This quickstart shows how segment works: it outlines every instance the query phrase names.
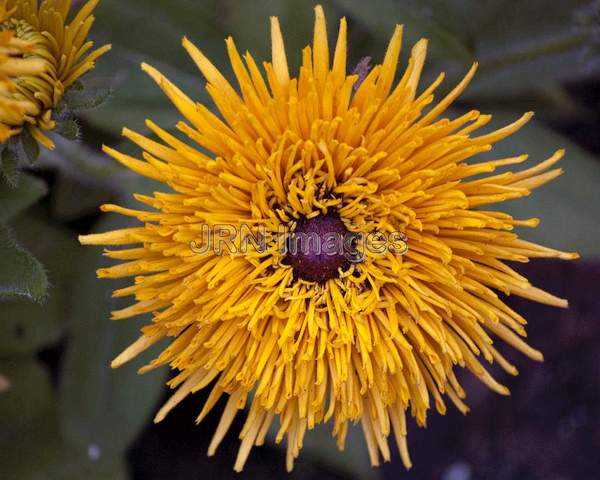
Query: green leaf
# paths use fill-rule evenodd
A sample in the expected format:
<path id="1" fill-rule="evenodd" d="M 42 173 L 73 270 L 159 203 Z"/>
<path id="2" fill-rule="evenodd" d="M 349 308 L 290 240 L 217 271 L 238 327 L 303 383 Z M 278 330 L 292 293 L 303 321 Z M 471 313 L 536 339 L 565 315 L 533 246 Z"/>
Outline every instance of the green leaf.
<path id="1" fill-rule="evenodd" d="M 19 246 L 12 237 L 8 229 L 4 226 L 0 226 L 0 257 L 2 260 L 2 264 L 0 268 L 0 297 L 12 295 L 23 296 L 38 301 L 42 299 L 46 293 L 48 286 L 48 281 L 46 273 L 41 263 L 27 251 Z"/>
<path id="2" fill-rule="evenodd" d="M 79 124 L 76 119 L 68 118 L 57 122 L 56 132 L 64 138 L 71 141 L 78 141 L 81 137 L 81 129 Z"/>
<path id="3" fill-rule="evenodd" d="M 0 395 L 0 417 L 2 421 L 0 432 L 0 471 L 4 480 L 79 480 L 83 478 L 91 480 L 124 480 L 128 478 L 127 467 L 123 457 L 105 458 L 95 444 L 90 444 L 84 455 L 70 449 L 65 444 L 61 435 L 56 394 L 51 384 L 47 368 L 32 356 L 0 361 L 0 371 L 10 379 L 11 388 Z"/>
<path id="4" fill-rule="evenodd" d="M 452 2 L 452 7 L 461 19 L 473 42 L 477 58 L 480 62 L 480 70 L 463 98 L 491 99 L 535 93 L 540 89 L 559 82 L 572 81 L 584 78 L 588 75 L 581 61 L 583 39 L 575 27 L 575 14 L 582 4 L 581 0 L 568 0 L 552 3 L 551 8 L 546 0 L 514 0 L 509 8 L 500 0 L 481 2 L 474 8 L 470 1 Z"/>
<path id="5" fill-rule="evenodd" d="M 146 130 L 144 123 L 146 119 L 151 119 L 162 127 L 168 129 L 173 129 L 176 123 L 181 119 L 181 115 L 161 90 L 149 76 L 140 70 L 140 62 L 146 61 L 159 70 L 192 98 L 196 100 L 200 98 L 207 99 L 201 85 L 205 84 L 200 74 L 193 75 L 173 66 L 150 57 L 141 56 L 139 53 L 123 47 L 119 51 L 115 50 L 111 55 L 112 63 L 108 72 L 102 64 L 99 65 L 99 74 L 107 74 L 114 71 L 114 93 L 111 98 L 102 108 L 92 111 L 82 111 L 79 115 L 88 123 L 115 136 L 119 136 L 124 126 L 142 132 Z M 174 44 L 182 49 L 179 41 L 175 40 Z M 102 6 L 110 2 L 103 2 Z"/>
<path id="6" fill-rule="evenodd" d="M 108 87 L 91 87 L 87 86 L 80 89 L 71 89 L 67 91 L 63 99 L 65 106 L 71 111 L 92 110 L 102 105 L 109 99 L 113 92 L 112 88 Z"/>
<path id="7" fill-rule="evenodd" d="M 372 38 L 378 40 L 377 51 L 362 53 L 378 59 L 395 23 L 405 24 L 404 49 L 406 53 L 418 38 L 429 38 L 428 65 L 435 71 L 447 71 L 450 85 L 464 74 L 466 68 L 475 60 L 480 61 L 479 71 L 462 98 L 486 100 L 537 93 L 540 88 L 549 88 L 559 82 L 578 80 L 590 75 L 581 60 L 585 44 L 591 43 L 575 25 L 576 14 L 583 3 L 579 0 L 567 0 L 555 3 L 549 9 L 546 0 L 514 0 L 508 9 L 502 0 L 489 0 L 476 3 L 466 0 L 374 0 L 367 5 L 359 0 L 334 0 L 337 4 L 359 24 L 367 28 L 369 35 L 361 38 L 361 48 Z"/>
<path id="8" fill-rule="evenodd" d="M 26 159 L 32 165 L 38 158 L 40 154 L 40 147 L 38 143 L 31 134 L 27 128 L 24 128 L 20 135 L 23 151 L 25 153 Z"/>
<path id="9" fill-rule="evenodd" d="M 98 19 L 96 32 L 115 46 L 111 54 L 110 62 L 100 60 L 96 69 L 96 75 L 112 79 L 111 84 L 114 90 L 111 101 L 92 113 L 83 112 L 82 115 L 89 124 L 119 136 L 123 126 L 136 130 L 145 131 L 144 120 L 150 118 L 164 128 L 172 129 L 182 117 L 161 90 L 147 74 L 141 71 L 140 64 L 145 61 L 158 69 L 193 99 L 207 101 L 207 96 L 204 90 L 205 81 L 181 44 L 182 36 L 187 35 L 194 41 L 221 67 L 225 64 L 226 54 L 224 39 L 227 33 L 222 24 L 224 13 L 223 3 L 216 0 L 206 0 L 200 3 L 183 0 L 139 0 L 134 3 L 128 2 L 101 2 L 95 12 Z M 144 11 L 144 21 L 140 22 L 139 12 Z M 132 25 L 137 25 L 132 36 Z"/>
<path id="10" fill-rule="evenodd" d="M 138 176 L 126 170 L 117 162 L 95 149 L 91 148 L 83 142 L 71 142 L 57 137 L 55 150 L 46 154 L 39 160 L 38 167 L 46 169 L 51 169 L 56 172 L 51 198 L 51 205 L 52 215 L 62 221 L 70 222 L 79 219 L 83 216 L 97 214 L 99 205 L 112 202 L 122 193 L 134 191 L 132 183 Z M 121 149 L 120 145 L 116 145 L 116 149 Z"/>
<path id="11" fill-rule="evenodd" d="M 464 20 L 460 23 L 452 14 L 451 3 L 438 1 L 400 0 L 371 0 L 368 4 L 360 0 L 335 0 L 335 2 L 357 22 L 365 26 L 373 37 L 379 40 L 378 50 L 387 44 L 396 24 L 404 24 L 404 39 L 405 51 L 409 51 L 413 44 L 421 38 L 428 38 L 430 54 L 433 58 L 452 59 L 470 62 L 473 57 L 473 53 L 469 43 L 469 38 L 465 35 Z M 373 57 L 377 60 L 383 57 L 385 51 L 377 51 Z M 360 56 L 370 55 L 374 52 L 362 52 Z"/>
<path id="12" fill-rule="evenodd" d="M 102 265 L 98 253 L 90 248 L 82 263 L 83 270 L 72 292 L 75 302 L 70 316 L 71 338 L 65 356 L 62 380 L 60 386 L 62 428 L 66 439 L 73 448 L 84 453 L 92 443 L 98 446 L 105 458 L 116 458 L 124 452 L 147 423 L 151 414 L 156 410 L 157 403 L 164 390 L 165 370 L 156 371 L 144 376 L 137 375 L 138 368 L 149 360 L 148 356 L 144 354 L 145 362 L 141 359 L 113 371 L 110 367 L 110 362 L 140 335 L 141 321 L 132 319 L 122 322 L 110 321 L 110 311 L 124 306 L 123 302 L 111 298 L 111 291 L 123 285 L 95 278 L 95 270 Z M 99 230 L 114 228 L 114 224 L 104 223 Z"/>
<path id="13" fill-rule="evenodd" d="M 10 188 L 0 182 L 0 222 L 7 222 L 27 208 L 34 204 L 48 192 L 47 187 L 44 181 L 30 175 L 24 174 L 17 188 Z"/>
<path id="14" fill-rule="evenodd" d="M 84 85 L 81 80 L 76 80 L 71 86 L 68 91 L 80 91 L 84 89 L 85 88 Z"/>
<path id="15" fill-rule="evenodd" d="M 600 255 L 600 245 L 597 240 L 598 218 L 600 218 L 600 203 L 598 199 L 600 191 L 600 160 L 539 122 L 532 121 L 517 133 L 494 146 L 493 155 L 497 159 L 525 153 L 529 153 L 529 160 L 518 167 L 527 168 L 547 158 L 560 148 L 566 148 L 566 156 L 555 166 L 564 169 L 564 175 L 533 191 L 530 196 L 498 205 L 499 209 L 520 218 L 538 217 L 542 221 L 536 229 L 520 228 L 518 233 L 525 239 L 567 251 L 577 251 L 584 257 Z M 521 115 L 516 113 L 494 112 L 494 126 L 506 125 Z"/>
<path id="16" fill-rule="evenodd" d="M 19 176 L 18 163 L 18 156 L 15 151 L 7 146 L 2 150 L 1 157 L 1 163 L 0 168 L 3 178 L 7 181 L 8 185 L 14 188 L 18 185 Z"/>
<path id="17" fill-rule="evenodd" d="M 59 293 L 54 291 L 49 297 L 47 303 L 42 305 L 17 298 L 0 302 L 0 309 L 2 313 L 2 318 L 0 322 L 0 358 L 5 358 L 34 353 L 46 347 L 57 343 L 64 334 L 64 314 Z"/>
<path id="18" fill-rule="evenodd" d="M 8 391 L 0 394 L 0 416 L 2 423 L 0 430 L 0 469 L 3 478 L 19 480 L 36 480 L 61 478 L 50 473 L 60 463 L 61 447 L 56 410 L 56 396 L 52 386 L 47 368 L 33 356 L 0 361 L 0 371 L 10 379 L 11 387 Z"/>
<path id="19" fill-rule="evenodd" d="M 240 52 L 250 51 L 257 61 L 262 59 L 271 60 L 270 27 L 269 16 L 278 16 L 284 37 L 290 72 L 298 71 L 302 56 L 301 52 L 304 47 L 312 42 L 314 21 L 314 5 L 302 0 L 288 0 L 284 2 L 277 2 L 270 0 L 261 0 L 250 2 L 238 2 L 225 19 L 226 24 L 233 37 Z M 339 14 L 339 10 L 332 1 L 321 2 L 330 21 L 330 29 L 337 28 L 337 18 Z M 226 52 L 215 54 L 227 59 Z M 227 65 L 223 70 L 226 75 L 231 69 Z"/>
<path id="20" fill-rule="evenodd" d="M 95 461 L 77 456 L 77 453 L 69 450 L 63 445 L 49 421 L 43 421 L 36 431 L 31 431 L 28 437 L 21 436 L 15 443 L 8 444 L 0 454 L 0 460 L 2 467 L 2 473 L 7 472 L 9 476 L 4 478 L 11 480 L 125 480 L 130 478 L 127 465 L 124 458 L 109 464 L 102 461 Z"/>
<path id="21" fill-rule="evenodd" d="M 0 301 L 0 358 L 4 357 L 34 353 L 45 347 L 55 344 L 62 338 L 65 329 L 66 317 L 70 309 L 71 287 L 77 279 L 81 249 L 70 232 L 65 232 L 55 225 L 45 220 L 38 219 L 38 211 L 34 208 L 25 215 L 16 218 L 13 222 L 14 236 L 19 239 L 19 243 L 38 259 L 44 266 L 52 286 L 43 305 L 28 301 L 25 297 L 11 296 Z"/>
<path id="22" fill-rule="evenodd" d="M 0 445 L 17 433 L 33 423 L 45 414 L 53 403 L 54 395 L 47 369 L 39 361 L 32 357 L 23 357 L 6 360 L 0 360 L 0 372 L 10 380 L 10 389 L 0 395 L 0 418 L 2 418 L 2 429 L 0 429 Z M 0 465 L 4 464 L 0 460 Z"/>
<path id="23" fill-rule="evenodd" d="M 98 22 L 98 32 L 101 32 L 115 44 L 140 53 L 143 57 L 156 59 L 182 69 L 190 67 L 188 71 L 195 72 L 195 67 L 189 64 L 189 57 L 181 45 L 181 39 L 185 34 L 192 40 L 197 40 L 202 49 L 207 53 L 225 49 L 224 39 L 228 33 L 223 23 L 223 18 L 227 16 L 229 10 L 218 0 L 205 0 L 201 3 L 187 0 L 172 0 L 168 2 L 161 0 L 139 0 L 134 3 L 126 2 L 101 2 L 95 12 Z M 144 12 L 144 20 L 140 21 L 140 11 Z M 135 25 L 135 34 L 132 34 L 132 25 Z"/>

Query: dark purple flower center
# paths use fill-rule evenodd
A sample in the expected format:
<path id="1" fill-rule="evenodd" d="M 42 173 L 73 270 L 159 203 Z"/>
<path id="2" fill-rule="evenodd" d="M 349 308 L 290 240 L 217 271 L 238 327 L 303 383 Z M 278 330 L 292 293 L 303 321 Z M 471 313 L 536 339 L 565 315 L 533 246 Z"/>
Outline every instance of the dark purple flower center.
<path id="1" fill-rule="evenodd" d="M 331 211 L 324 215 L 320 215 L 310 219 L 304 217 L 298 220 L 295 230 L 291 232 L 287 242 L 287 253 L 283 262 L 294 269 L 294 277 L 309 281 L 323 283 L 330 279 L 339 277 L 338 269 L 346 270 L 350 267 L 348 238 L 351 234 L 346 227 L 337 212 Z"/>

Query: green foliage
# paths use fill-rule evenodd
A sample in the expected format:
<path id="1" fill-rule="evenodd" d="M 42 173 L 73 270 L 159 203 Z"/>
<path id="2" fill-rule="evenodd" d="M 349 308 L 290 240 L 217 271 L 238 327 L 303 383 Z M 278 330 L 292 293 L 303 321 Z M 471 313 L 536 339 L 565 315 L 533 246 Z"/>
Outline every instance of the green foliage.
<path id="1" fill-rule="evenodd" d="M 573 0 L 553 3 L 550 8 L 545 0 L 515 0 L 508 9 L 504 1 L 490 0 L 475 3 L 464 0 L 449 2 L 442 0 L 375 0 L 367 5 L 359 0 L 334 0 L 354 20 L 367 28 L 369 37 L 376 39 L 378 51 L 385 46 L 395 24 L 405 24 L 404 51 L 408 52 L 417 39 L 424 37 L 429 39 L 429 70 L 445 69 L 451 79 L 459 78 L 473 61 L 480 61 L 480 70 L 463 98 L 493 99 L 509 95 L 513 96 L 536 92 L 542 87 L 562 81 L 583 78 L 586 74 L 580 61 L 581 52 L 587 38 L 575 27 L 575 14 L 581 5 L 581 1 Z"/>
<path id="2" fill-rule="evenodd" d="M 447 2 L 435 1 L 429 2 L 410 0 L 374 0 L 367 4 L 360 0 L 334 0 L 338 5 L 354 19 L 365 26 L 377 41 L 378 54 L 382 59 L 385 52 L 383 49 L 392 35 L 395 25 L 400 24 L 404 25 L 404 48 L 407 52 L 421 38 L 428 38 L 430 53 L 435 58 L 453 59 L 468 63 L 473 58 L 473 54 L 464 24 L 460 24 L 453 19 L 452 10 L 454 5 Z M 370 53 L 364 51 L 363 56 Z M 380 62 L 379 57 L 375 59 Z"/>
<path id="3" fill-rule="evenodd" d="M 2 267 L 0 270 L 0 298 L 13 295 L 26 297 L 33 300 L 39 301 L 45 296 L 48 286 L 48 279 L 45 271 L 40 262 L 24 249 L 18 245 L 7 228 L 0 225 L 0 258 L 2 258 Z"/>
<path id="4" fill-rule="evenodd" d="M 8 390 L 0 395 L 0 412 L 2 412 L 2 428 L 0 432 L 0 445 L 6 440 L 10 432 L 16 432 L 25 429 L 48 412 L 52 405 L 54 394 L 46 367 L 33 357 L 16 358 L 0 360 L 0 372 L 9 379 L 11 386 Z"/>
<path id="5" fill-rule="evenodd" d="M 134 2 L 101 2 L 96 12 L 98 23 L 104 25 L 105 38 L 114 45 L 110 62 L 99 62 L 97 72 L 99 76 L 110 78 L 114 94 L 109 102 L 96 111 L 81 115 L 94 126 L 115 135 L 119 135 L 123 126 L 138 130 L 144 129 L 144 119 L 150 118 L 166 129 L 173 129 L 180 115 L 156 84 L 139 68 L 142 61 L 151 64 L 172 80 L 192 98 L 205 101 L 204 82 L 194 65 L 181 45 L 181 40 L 186 34 L 194 41 L 222 67 L 225 63 L 225 46 L 223 40 L 227 34 L 222 19 L 226 10 L 222 2 L 209 0 L 200 4 L 183 0 L 162 1 L 158 0 L 141 0 Z M 140 21 L 140 12 L 144 12 L 142 21 Z M 132 25 L 136 26 L 132 36 Z"/>
<path id="6" fill-rule="evenodd" d="M 81 136 L 81 129 L 76 119 L 72 118 L 68 118 L 57 122 L 56 133 L 57 133 L 64 138 L 71 141 L 75 141 L 80 140 Z"/>
<path id="7" fill-rule="evenodd" d="M 0 360 L 0 371 L 10 379 L 11 388 L 0 395 L 0 411 L 2 415 L 2 429 L 0 429 L 0 470 L 4 478 L 19 480 L 79 480 L 83 478 L 94 480 L 126 480 L 128 475 L 123 456 L 105 458 L 95 444 L 90 444 L 84 454 L 70 448 L 62 439 L 57 408 L 57 396 L 51 384 L 47 368 L 32 357 L 21 357 L 8 360 Z"/>
<path id="8" fill-rule="evenodd" d="M 33 137 L 27 128 L 24 128 L 19 137 L 21 142 L 22 150 L 25 155 L 24 159 L 27 163 L 32 164 L 37 160 L 40 154 L 40 147 L 37 141 Z"/>
<path id="9" fill-rule="evenodd" d="M 46 305 L 41 306 L 13 298 L 0 304 L 2 315 L 0 323 L 0 360 L 0 372 L 11 381 L 10 397 L 0 393 L 0 415 L 10 415 L 14 423 L 4 423 L 0 433 L 0 463 L 21 479 L 51 478 L 61 479 L 111 479 L 128 478 L 123 458 L 126 450 L 147 422 L 164 388 L 165 370 L 160 370 L 145 377 L 137 375 L 138 361 L 117 371 L 110 371 L 110 361 L 138 336 L 139 322 L 109 322 L 110 310 L 118 306 L 109 301 L 111 289 L 116 285 L 96 280 L 94 271 L 101 261 L 97 252 L 88 249 L 84 257 L 79 256 L 83 250 L 72 237 L 38 219 L 22 218 L 15 223 L 15 231 L 48 267 L 50 277 L 56 282 Z M 46 370 L 36 363 L 32 364 L 28 356 L 63 339 L 69 339 L 61 364 L 57 396 L 49 385 Z M 23 404 L 23 416 L 13 412 L 25 396 L 31 402 Z M 36 242 L 43 234 L 44 242 Z"/>
<path id="10" fill-rule="evenodd" d="M 18 156 L 16 152 L 10 148 L 6 147 L 1 151 L 0 164 L 0 170 L 3 178 L 8 185 L 14 188 L 18 185 L 19 176 L 18 163 Z"/>
<path id="11" fill-rule="evenodd" d="M 73 112 L 76 112 L 84 110 L 91 110 L 99 107 L 107 101 L 113 93 L 112 87 L 103 87 L 83 86 L 82 84 L 81 88 L 70 89 L 66 93 L 63 99 L 64 107 Z"/>
<path id="12" fill-rule="evenodd" d="M 0 358 L 28 354 L 32 355 L 42 349 L 57 343 L 64 334 L 66 316 L 69 309 L 68 300 L 68 292 L 75 275 L 74 270 L 77 266 L 79 249 L 74 239 L 58 228 L 37 216 L 35 210 L 28 216 L 22 216 L 13 222 L 15 235 L 22 243 L 24 248 L 37 258 L 47 272 L 48 282 L 51 286 L 43 304 L 29 302 L 27 298 L 12 295 L 3 299 L 0 303 L 1 318 L 0 325 Z M 0 272 L 4 272 L 4 266 Z"/>
<path id="13" fill-rule="evenodd" d="M 145 425 L 156 408 L 158 400 L 164 388 L 166 370 L 162 369 L 142 377 L 136 371 L 143 365 L 141 360 L 135 361 L 116 370 L 111 370 L 109 366 L 111 361 L 140 335 L 141 322 L 133 320 L 122 322 L 110 321 L 110 311 L 127 305 L 127 301 L 110 300 L 111 290 L 120 287 L 113 282 L 101 281 L 95 278 L 95 269 L 99 267 L 100 259 L 97 253 L 90 249 L 82 261 L 82 272 L 73 292 L 73 305 L 70 316 L 70 341 L 65 354 L 60 391 L 61 424 L 64 436 L 69 445 L 77 451 L 86 452 L 90 443 L 96 444 L 106 458 L 119 458 Z M 103 223 L 100 227 L 101 231 L 114 228 L 114 224 Z M 146 361 L 153 357 L 145 355 Z"/>
<path id="14" fill-rule="evenodd" d="M 10 221 L 16 216 L 29 207 L 34 204 L 47 193 L 47 186 L 43 181 L 30 175 L 24 175 L 17 188 L 11 188 L 7 185 L 0 182 L 0 223 L 5 223 Z"/>
<path id="15" fill-rule="evenodd" d="M 0 305 L 2 312 L 2 321 L 0 321 L 0 357 L 12 357 L 17 355 L 34 354 L 43 348 L 58 343 L 64 332 L 64 316 L 62 316 L 60 294 L 50 294 L 47 302 L 43 305 L 17 298 L 3 301 Z"/>
<path id="16" fill-rule="evenodd" d="M 26 127 L 22 131 L 19 135 L 10 138 L 5 144 L 0 146 L 1 150 L 0 159 L 0 176 L 4 182 L 0 182 L 0 186 L 5 182 L 11 187 L 17 187 L 19 182 L 21 166 L 33 164 L 38 158 L 40 153 L 40 148 L 37 142 L 32 136 Z"/>

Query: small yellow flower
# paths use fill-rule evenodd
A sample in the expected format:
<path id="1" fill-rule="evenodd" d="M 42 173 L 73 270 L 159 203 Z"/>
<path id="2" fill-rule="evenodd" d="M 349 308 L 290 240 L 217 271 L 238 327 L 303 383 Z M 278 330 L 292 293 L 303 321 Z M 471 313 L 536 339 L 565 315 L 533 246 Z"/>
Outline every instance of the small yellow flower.
<path id="1" fill-rule="evenodd" d="M 28 101 L 14 99 L 13 94 L 16 89 L 13 79 L 22 76 L 40 75 L 44 70 L 44 61 L 36 59 L 23 59 L 23 55 L 31 51 L 33 45 L 15 37 L 15 32 L 7 30 L 0 32 L 0 143 L 4 142 L 11 136 L 20 131 L 11 126 L 20 125 L 24 122 L 25 115 L 33 113 L 36 105 Z M 14 11 L 7 11 L 6 0 L 0 0 L 0 23 L 4 22 Z"/>
<path id="2" fill-rule="evenodd" d="M 109 44 L 92 51 L 93 43 L 88 40 L 87 36 L 94 22 L 93 11 L 99 0 L 89 0 L 67 25 L 66 23 L 71 9 L 72 0 L 45 0 L 38 5 L 38 0 L 1 0 L 0 5 L 7 13 L 0 25 L 3 36 L 14 35 L 14 41 L 22 45 L 28 45 L 28 50 L 22 54 L 25 59 L 36 59 L 44 64 L 43 71 L 22 71 L 14 75 L 15 88 L 2 93 L 2 103 L 13 101 L 23 105 L 24 115 L 4 115 L 0 120 L 0 128 L 17 134 L 24 126 L 38 142 L 49 149 L 54 149 L 54 143 L 44 132 L 54 130 L 56 123 L 52 117 L 53 109 L 57 107 L 66 91 L 83 75 L 94 68 L 96 59 L 111 49 Z"/>
<path id="3" fill-rule="evenodd" d="M 179 372 L 168 384 L 177 390 L 157 414 L 157 422 L 188 395 L 211 385 L 212 390 L 196 422 L 202 421 L 224 393 L 229 399 L 208 451 L 213 455 L 239 410 L 248 408 L 235 469 L 241 471 L 253 446 L 262 444 L 274 421 L 278 420 L 277 443 L 287 436 L 287 466 L 290 470 L 302 447 L 305 432 L 331 419 L 338 446 L 343 449 L 349 422 L 361 422 L 372 465 L 391 458 L 387 437 L 394 434 L 405 467 L 411 466 L 406 439 L 406 413 L 423 427 L 432 404 L 442 415 L 446 410 L 444 395 L 463 413 L 468 411 L 454 367 L 467 368 L 498 394 L 510 393 L 484 367 L 481 361 L 496 362 L 512 375 L 518 372 L 496 349 L 492 339 L 500 338 L 536 361 L 543 355 L 523 342 L 525 319 L 506 305 L 496 291 L 564 308 L 567 302 L 533 286 L 504 261 L 525 262 L 534 257 L 577 258 L 576 254 L 557 251 L 519 239 L 513 227 L 535 227 L 538 219 L 519 220 L 486 206 L 524 196 L 562 173 L 551 167 L 564 155 L 562 149 L 537 166 L 518 172 L 494 173 L 499 167 L 523 163 L 528 155 L 478 162 L 474 158 L 523 126 L 533 116 L 529 112 L 512 124 L 482 136 L 474 133 L 491 119 L 475 110 L 450 120 L 442 115 L 468 84 L 477 69 L 475 64 L 462 81 L 433 107 L 434 92 L 445 76 L 441 75 L 421 92 L 417 91 L 428 44 L 422 39 L 413 48 L 406 72 L 395 82 L 403 29 L 397 26 L 382 63 L 374 67 L 359 84 L 357 75 L 347 75 L 347 26 L 342 18 L 332 60 L 323 10 L 317 6 L 313 46 L 304 48 L 299 76 L 290 75 L 278 19 L 272 17 L 272 62 L 264 64 L 266 79 L 250 53 L 241 58 L 231 37 L 225 41 L 238 89 L 186 38 L 182 43 L 206 79 L 208 91 L 219 113 L 193 101 L 153 67 L 142 65 L 186 119 L 176 125 L 185 141 L 148 120 L 145 124 L 157 138 L 152 139 L 125 128 L 123 135 L 143 149 L 142 160 L 105 147 L 105 151 L 131 170 L 169 186 L 169 192 L 134 196 L 150 211 L 105 204 L 101 210 L 138 218 L 140 226 L 80 237 L 81 244 L 129 246 L 104 252 L 123 263 L 97 271 L 100 278 L 135 277 L 133 285 L 114 292 L 115 297 L 134 296 L 134 304 L 112 314 L 118 320 L 150 313 L 153 321 L 144 327 L 141 337 L 112 362 L 116 368 L 164 338 L 172 343 L 141 372 L 148 372 L 166 363 Z M 362 259 L 282 249 L 278 233 L 282 227 L 323 240 L 326 234 L 405 234 L 408 248 L 403 255 L 364 249 Z M 266 248 L 251 247 L 248 253 L 203 250 L 206 226 L 264 226 Z"/>

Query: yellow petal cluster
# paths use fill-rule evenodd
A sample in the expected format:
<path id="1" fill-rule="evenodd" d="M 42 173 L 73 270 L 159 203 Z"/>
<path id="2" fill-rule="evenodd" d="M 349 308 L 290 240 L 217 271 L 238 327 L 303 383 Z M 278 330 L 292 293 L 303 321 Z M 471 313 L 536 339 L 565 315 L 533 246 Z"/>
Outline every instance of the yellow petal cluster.
<path id="1" fill-rule="evenodd" d="M 7 139 L 20 131 L 12 126 L 21 125 L 24 121 L 25 115 L 30 114 L 34 111 L 35 105 L 30 102 L 13 98 L 13 94 L 16 90 L 14 80 L 21 76 L 40 75 L 44 70 L 44 64 L 41 60 L 31 59 L 24 59 L 23 55 L 31 51 L 33 45 L 15 37 L 15 31 L 5 30 L 0 32 L 0 143 L 4 143 Z M 4 22 L 16 9 L 8 10 L 7 0 L 0 0 L 0 23 Z"/>
<path id="2" fill-rule="evenodd" d="M 506 127 L 484 134 L 476 133 L 492 119 L 476 110 L 451 119 L 443 114 L 474 76 L 476 64 L 451 92 L 434 104 L 434 93 L 444 76 L 422 89 L 419 85 L 428 43 L 422 39 L 412 49 L 407 68 L 395 81 L 403 29 L 397 26 L 381 64 L 375 66 L 361 83 L 347 72 L 347 24 L 341 19 L 335 47 L 331 52 L 323 9 L 317 6 L 313 44 L 302 51 L 302 65 L 297 76 L 290 74 L 279 22 L 272 17 L 272 60 L 260 68 L 251 54 L 240 55 L 231 37 L 225 40 L 236 87 L 186 38 L 182 43 L 207 81 L 206 88 L 218 112 L 194 101 L 149 64 L 143 67 L 183 115 L 176 137 L 148 119 L 151 137 L 125 129 L 124 135 L 144 151 L 139 159 L 106 147 L 105 151 L 132 171 L 165 184 L 167 191 L 135 196 L 146 210 L 104 204 L 102 210 L 136 218 L 139 226 L 80 237 L 82 244 L 115 246 L 104 253 L 120 263 L 97 271 L 100 278 L 133 277 L 132 285 L 114 292 L 114 297 L 133 297 L 131 306 L 112 313 L 116 321 L 148 313 L 153 320 L 144 327 L 141 337 L 112 363 L 116 368 L 165 337 L 171 344 L 141 372 L 168 365 L 179 373 L 168 384 L 177 390 L 155 417 L 157 422 L 187 396 L 207 387 L 212 390 L 196 422 L 200 422 L 224 395 L 228 399 L 208 452 L 213 455 L 240 410 L 247 410 L 235 470 L 241 471 L 253 446 L 263 444 L 268 431 L 275 427 L 277 443 L 286 438 L 288 470 L 301 450 L 305 434 L 319 423 L 331 421 L 338 446 L 343 449 L 349 424 L 360 421 L 372 464 L 391 460 L 388 438 L 393 435 L 406 468 L 411 466 L 406 439 L 407 414 L 423 427 L 431 407 L 444 414 L 447 400 L 466 413 L 465 394 L 456 377 L 457 366 L 469 370 L 493 390 L 505 396 L 509 390 L 490 375 L 483 364 L 495 362 L 512 375 L 518 372 L 497 350 L 495 340 L 502 339 L 536 361 L 543 355 L 524 342 L 526 320 L 504 303 L 502 293 L 566 308 L 567 302 L 535 287 L 506 263 L 541 257 L 571 259 L 577 256 L 521 240 L 514 231 L 516 226 L 535 227 L 538 219 L 519 220 L 490 206 L 523 196 L 562 173 L 553 166 L 564 155 L 562 149 L 536 166 L 516 172 L 496 170 L 527 161 L 527 155 L 480 161 L 476 155 L 492 150 L 492 145 L 520 129 L 533 116 L 530 112 Z M 350 232 L 405 232 L 409 249 L 405 255 L 371 255 L 325 283 L 305 282 L 282 260 L 275 233 L 280 226 L 294 228 L 298 219 L 320 216 L 335 210 Z M 199 253 L 190 248 L 206 225 L 266 225 L 270 248 L 242 255 Z"/>
<path id="3" fill-rule="evenodd" d="M 14 88 L 2 94 L 3 102 L 22 105 L 21 109 L 24 115 L 17 115 L 16 110 L 4 108 L 0 123 L 0 129 L 17 133 L 26 127 L 37 142 L 49 149 L 54 149 L 54 143 L 45 133 L 55 128 L 56 123 L 53 117 L 53 109 L 59 104 L 67 90 L 82 76 L 94 68 L 96 60 L 110 49 L 110 44 L 93 50 L 94 43 L 87 38 L 94 21 L 93 11 L 100 0 L 90 0 L 69 20 L 73 0 L 1 0 L 0 5 L 7 13 L 0 25 L 0 36 L 12 36 L 14 42 L 28 46 L 27 52 L 21 52 L 24 59 L 34 59 L 43 65 L 43 70 L 21 70 L 14 74 Z"/>

